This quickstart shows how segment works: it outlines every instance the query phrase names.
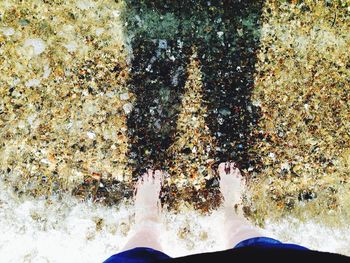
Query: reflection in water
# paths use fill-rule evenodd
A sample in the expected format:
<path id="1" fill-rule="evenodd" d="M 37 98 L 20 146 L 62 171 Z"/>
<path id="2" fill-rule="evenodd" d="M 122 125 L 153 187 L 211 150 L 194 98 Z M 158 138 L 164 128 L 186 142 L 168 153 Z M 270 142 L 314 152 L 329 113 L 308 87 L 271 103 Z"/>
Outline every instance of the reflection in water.
<path id="1" fill-rule="evenodd" d="M 164 161 L 172 156 L 166 156 L 166 150 L 173 143 L 177 118 L 187 75 L 186 68 L 194 45 L 197 49 L 197 55 L 203 75 L 203 103 L 208 109 L 206 120 L 212 134 L 217 141 L 217 149 L 214 157 L 217 162 L 229 159 L 238 160 L 242 167 L 248 167 L 248 150 L 252 143 L 252 130 L 258 118 L 257 111 L 250 101 L 250 95 L 253 87 L 254 67 L 256 59 L 255 55 L 259 44 L 259 30 L 262 1 L 220 1 L 220 3 L 205 1 L 189 1 L 184 5 L 177 2 L 161 3 L 154 1 L 126 1 L 128 5 L 124 16 L 127 23 L 127 34 L 131 36 L 131 44 L 133 52 L 133 57 L 131 66 L 130 89 L 137 95 L 134 109 L 128 120 L 128 127 L 131 138 L 130 159 L 136 171 L 151 166 L 164 168 Z"/>
<path id="2" fill-rule="evenodd" d="M 214 170 L 220 161 L 235 160 L 241 168 L 253 167 L 258 158 L 250 152 L 256 139 L 253 133 L 259 117 L 258 109 L 253 105 L 250 97 L 253 89 L 256 57 L 260 36 L 260 19 L 263 1 L 186 1 L 186 5 L 178 1 L 161 2 L 157 1 L 126 1 L 127 6 L 123 15 L 127 26 L 126 34 L 130 37 L 130 43 L 133 51 L 129 88 L 136 96 L 133 110 L 129 116 L 127 122 L 130 142 L 129 163 L 133 167 L 134 179 L 148 167 L 166 169 L 174 178 L 184 172 L 189 185 L 194 175 L 189 173 L 188 166 L 200 165 L 198 158 L 188 163 L 175 164 L 182 167 L 173 168 L 177 157 L 169 149 L 181 135 L 178 124 L 181 107 L 189 108 L 193 105 L 183 105 L 186 81 L 191 78 L 189 69 L 190 57 L 194 55 L 201 71 L 201 93 L 193 94 L 206 110 L 203 115 L 210 132 L 209 136 L 213 139 L 204 159 L 212 164 Z M 199 145 L 183 146 L 177 149 L 183 159 L 191 159 L 191 153 L 203 143 L 199 141 Z M 212 180 L 204 186 L 208 189 L 214 184 Z M 192 118 L 199 119 L 198 112 L 194 112 Z M 207 132 L 203 129 L 196 132 L 204 134 Z M 208 172 L 204 171 L 198 175 L 204 176 Z"/>

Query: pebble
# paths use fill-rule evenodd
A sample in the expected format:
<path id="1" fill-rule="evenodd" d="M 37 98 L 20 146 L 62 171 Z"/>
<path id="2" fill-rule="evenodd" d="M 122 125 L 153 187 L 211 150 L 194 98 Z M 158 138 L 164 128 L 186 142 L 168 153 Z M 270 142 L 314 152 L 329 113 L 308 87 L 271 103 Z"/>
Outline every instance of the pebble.
<path id="1" fill-rule="evenodd" d="M 14 28 L 10 27 L 6 27 L 8 28 L 3 28 L 1 29 L 2 33 L 6 36 L 10 36 L 14 34 L 15 32 Z"/>
<path id="2" fill-rule="evenodd" d="M 120 94 L 120 99 L 123 100 L 128 100 L 129 98 L 129 93 L 127 92 L 125 93 Z"/>
<path id="3" fill-rule="evenodd" d="M 63 45 L 67 50 L 69 52 L 75 52 L 77 50 L 78 46 L 76 42 L 70 42 L 67 44 Z"/>
<path id="4" fill-rule="evenodd" d="M 105 31 L 103 28 L 96 28 L 95 33 L 98 37 L 99 36 Z"/>
<path id="5" fill-rule="evenodd" d="M 120 15 L 120 11 L 118 10 L 114 10 L 113 9 L 112 14 L 114 17 L 119 17 Z"/>
<path id="6" fill-rule="evenodd" d="M 36 115 L 30 115 L 27 119 L 28 123 L 32 126 L 35 119 L 36 119 Z"/>
<path id="7" fill-rule="evenodd" d="M 223 108 L 219 110 L 219 113 L 223 115 L 223 116 L 227 116 L 231 115 L 231 111 L 230 110 L 226 108 Z"/>
<path id="8" fill-rule="evenodd" d="M 41 159 L 41 162 L 46 164 L 50 164 L 50 161 L 48 159 L 44 158 L 45 159 Z"/>
<path id="9" fill-rule="evenodd" d="M 268 156 L 274 160 L 275 160 L 275 154 L 271 152 L 270 152 Z"/>
<path id="10" fill-rule="evenodd" d="M 167 41 L 165 40 L 159 40 L 159 46 L 157 46 L 161 49 L 167 49 Z"/>
<path id="11" fill-rule="evenodd" d="M 26 87 L 35 87 L 40 85 L 40 80 L 38 79 L 32 79 L 28 80 L 25 84 Z"/>
<path id="12" fill-rule="evenodd" d="M 289 172 L 290 168 L 290 165 L 287 163 L 282 163 L 281 166 L 281 170 L 288 170 Z"/>
<path id="13" fill-rule="evenodd" d="M 89 132 L 91 131 L 87 132 L 87 136 L 91 139 L 95 139 L 96 138 L 96 134 L 93 132 Z"/>
<path id="14" fill-rule="evenodd" d="M 32 46 L 34 50 L 34 55 L 40 55 L 45 50 L 46 46 L 45 42 L 41 39 L 40 38 L 37 38 L 33 39 L 27 39 L 24 43 L 24 47 L 27 47 Z"/>
<path id="15" fill-rule="evenodd" d="M 134 106 L 130 103 L 125 104 L 123 105 L 123 109 L 126 114 L 128 114 L 132 111 L 133 107 Z"/>
<path id="16" fill-rule="evenodd" d="M 50 75 L 51 71 L 51 69 L 47 63 L 44 67 L 44 72 L 42 77 L 43 79 L 47 79 Z"/>
<path id="17" fill-rule="evenodd" d="M 86 10 L 90 8 L 94 7 L 94 3 L 87 0 L 79 0 L 81 1 L 77 1 L 76 4 L 77 7 L 82 10 Z"/>

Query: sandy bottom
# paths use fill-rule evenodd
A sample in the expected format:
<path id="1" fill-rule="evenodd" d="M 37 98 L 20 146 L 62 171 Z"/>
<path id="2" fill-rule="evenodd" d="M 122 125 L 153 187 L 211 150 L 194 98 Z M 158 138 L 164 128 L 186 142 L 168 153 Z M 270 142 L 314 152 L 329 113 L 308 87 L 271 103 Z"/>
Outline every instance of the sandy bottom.
<path id="1" fill-rule="evenodd" d="M 0 226 L 1 230 L 0 241 L 0 252 L 3 262 L 100 262 L 121 249 L 134 230 L 134 224 L 133 207 L 125 205 L 118 207 L 109 208 L 91 203 L 82 203 L 71 197 L 67 196 L 60 200 L 53 198 L 49 200 L 19 199 L 0 182 Z M 219 226 L 222 219 L 222 212 L 216 211 L 210 216 L 201 216 L 193 211 L 188 211 L 181 214 L 165 214 L 164 219 L 164 230 L 161 237 L 164 248 L 164 252 L 174 257 L 200 252 L 226 249 L 220 237 L 221 230 Z M 274 237 L 286 242 L 295 242 L 313 249 L 324 251 L 341 253 L 350 256 L 350 229 L 332 229 L 313 222 L 303 223 L 290 217 L 278 223 L 267 223 L 266 228 L 261 230 L 267 236 Z"/>

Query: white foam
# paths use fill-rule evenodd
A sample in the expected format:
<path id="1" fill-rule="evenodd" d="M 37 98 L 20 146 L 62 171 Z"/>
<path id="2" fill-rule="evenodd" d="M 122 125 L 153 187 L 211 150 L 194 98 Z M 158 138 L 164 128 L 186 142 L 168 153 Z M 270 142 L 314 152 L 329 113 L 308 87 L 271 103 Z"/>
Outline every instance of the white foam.
<path id="1" fill-rule="evenodd" d="M 133 208 L 126 205 L 119 207 L 106 207 L 90 202 L 79 202 L 74 198 L 67 195 L 61 200 L 53 197 L 49 200 L 26 198 L 22 200 L 8 190 L 0 179 L 0 227 L 2 231 L 0 238 L 0 252 L 3 262 L 101 262 L 110 256 L 120 251 L 134 230 L 133 221 Z M 226 249 L 222 240 L 220 227 L 222 218 L 221 212 L 215 212 L 209 217 L 201 216 L 192 210 L 181 214 L 167 214 L 164 218 L 164 230 L 161 235 L 164 252 L 174 257 L 197 253 Z M 350 229 L 331 229 L 312 222 L 302 223 L 295 219 L 289 219 L 278 223 L 266 223 L 267 228 L 262 230 L 265 235 L 277 238 L 285 242 L 294 242 L 322 251 L 335 252 L 349 255 Z M 103 221 L 100 231 L 96 226 L 99 219 Z M 187 234 L 181 239 L 181 231 Z"/>

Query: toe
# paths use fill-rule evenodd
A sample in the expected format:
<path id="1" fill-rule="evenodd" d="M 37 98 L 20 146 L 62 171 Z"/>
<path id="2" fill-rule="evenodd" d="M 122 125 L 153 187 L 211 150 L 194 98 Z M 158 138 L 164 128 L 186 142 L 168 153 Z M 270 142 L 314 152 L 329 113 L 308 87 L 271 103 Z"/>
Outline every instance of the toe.
<path id="1" fill-rule="evenodd" d="M 236 165 L 236 163 L 232 162 L 230 164 L 230 173 L 237 177 L 237 178 L 240 177 L 240 172 Z"/>
<path id="2" fill-rule="evenodd" d="M 155 182 L 159 182 L 161 185 L 163 181 L 163 176 L 164 178 L 162 171 L 158 170 L 156 170 L 154 174 L 154 178 Z"/>
<path id="3" fill-rule="evenodd" d="M 145 182 L 147 180 L 148 174 L 146 171 L 141 177 L 140 176 L 137 182 L 138 187 L 139 186 Z"/>
<path id="4" fill-rule="evenodd" d="M 221 175 L 225 173 L 225 170 L 226 162 L 223 162 L 219 164 L 218 169 L 219 174 Z"/>
<path id="5" fill-rule="evenodd" d="M 146 178 L 147 178 L 147 182 L 151 182 L 153 178 L 154 172 L 154 170 L 150 169 L 148 169 L 148 174 Z"/>
<path id="6" fill-rule="evenodd" d="M 231 167 L 230 166 L 230 162 L 225 162 L 225 172 L 226 174 L 230 174 L 232 171 Z"/>

